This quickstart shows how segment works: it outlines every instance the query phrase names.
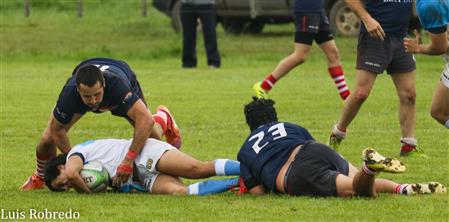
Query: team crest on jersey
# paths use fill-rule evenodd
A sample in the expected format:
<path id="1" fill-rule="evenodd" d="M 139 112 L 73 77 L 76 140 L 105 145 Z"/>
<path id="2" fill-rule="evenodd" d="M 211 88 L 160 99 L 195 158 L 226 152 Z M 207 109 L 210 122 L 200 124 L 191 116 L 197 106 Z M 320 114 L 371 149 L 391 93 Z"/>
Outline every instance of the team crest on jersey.
<path id="1" fill-rule="evenodd" d="M 153 160 L 152 159 L 148 159 L 148 160 L 146 164 L 147 169 L 151 170 L 149 169 L 151 169 L 153 164 Z"/>

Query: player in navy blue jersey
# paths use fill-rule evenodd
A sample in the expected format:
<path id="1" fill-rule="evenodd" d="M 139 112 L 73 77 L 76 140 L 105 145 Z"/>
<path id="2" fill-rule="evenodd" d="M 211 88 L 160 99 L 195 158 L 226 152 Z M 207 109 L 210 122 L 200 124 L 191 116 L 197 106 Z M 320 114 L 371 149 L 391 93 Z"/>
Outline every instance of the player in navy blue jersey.
<path id="1" fill-rule="evenodd" d="M 413 39 L 409 38 L 404 38 L 404 44 L 408 52 L 415 53 L 419 53 L 429 55 L 440 55 L 444 54 L 444 59 L 446 60 L 446 64 L 436 88 L 431 107 L 431 113 L 432 117 L 448 129 L 449 129 L 449 63 L 448 40 L 447 28 L 449 21 L 449 0 L 435 0 L 431 1 L 425 0 L 417 0 L 416 5 L 419 18 L 423 27 L 429 34 L 431 40 L 430 44 L 421 44 L 419 33 L 415 30 L 416 38 Z"/>
<path id="2" fill-rule="evenodd" d="M 365 149 L 363 153 L 364 164 L 362 170 L 358 170 L 334 150 L 327 146 L 316 142 L 306 129 L 296 124 L 278 121 L 273 100 L 255 99 L 244 107 L 245 118 L 251 132 L 243 144 L 238 154 L 238 159 L 240 163 L 240 174 L 249 192 L 253 194 L 261 194 L 269 192 L 278 193 L 284 193 L 295 196 L 305 195 L 310 196 L 337 196 L 341 197 L 358 196 L 375 197 L 380 192 L 409 195 L 431 193 L 443 193 L 447 190 L 442 184 L 435 182 L 416 184 L 399 184 L 389 180 L 381 179 L 375 179 L 375 175 L 381 172 L 402 173 L 406 167 L 398 160 L 384 157 L 371 148 Z"/>
<path id="3" fill-rule="evenodd" d="M 253 85 L 253 89 L 259 98 L 268 98 L 270 89 L 271 90 L 275 83 L 297 66 L 305 62 L 312 48 L 313 41 L 315 41 L 327 57 L 328 71 L 338 90 L 340 97 L 344 100 L 351 94 L 347 86 L 342 66 L 340 60 L 339 52 L 334 40 L 332 32 L 330 28 L 329 21 L 323 7 L 323 0 L 295 0 L 294 11 L 295 32 L 294 47 L 293 53 L 281 60 L 277 66 L 262 82 L 258 82 Z"/>
<path id="4" fill-rule="evenodd" d="M 128 65 L 123 61 L 106 58 L 94 58 L 82 62 L 76 67 L 64 86 L 61 92 L 42 136 L 36 148 L 37 167 L 35 173 L 21 186 L 21 190 L 43 189 L 44 164 L 55 155 L 57 146 L 62 153 L 68 153 L 71 148 L 70 142 L 67 134 L 71 127 L 87 112 L 100 113 L 110 111 L 113 115 L 126 118 L 134 128 L 133 139 L 128 154 L 118 168 L 115 183 L 126 181 L 132 171 L 132 164 L 148 137 L 160 139 L 164 134 L 168 143 L 178 148 L 182 145 L 179 130 L 169 110 L 164 106 L 158 106 L 156 115 L 152 115 L 148 108 L 138 81 L 135 74 Z"/>
<path id="5" fill-rule="evenodd" d="M 416 66 L 413 54 L 406 52 L 403 43 L 403 39 L 407 33 L 409 21 L 412 12 L 413 4 L 412 0 L 401 1 L 383 0 L 363 0 L 364 4 L 359 0 L 346 0 L 347 5 L 353 10 L 362 21 L 357 48 L 356 75 L 356 87 L 351 96 L 346 101 L 337 124 L 334 125 L 328 144 L 337 150 L 342 141 L 346 136 L 346 131 L 349 126 L 359 111 L 362 105 L 369 95 L 374 86 L 377 76 L 385 71 L 389 74 L 395 86 L 396 92 L 399 98 L 399 116 L 401 132 L 401 137 L 399 141 L 401 145 L 400 152 L 400 156 L 410 156 L 427 157 L 417 146 L 417 140 L 415 136 L 416 109 L 415 104 L 416 98 L 415 75 Z"/>

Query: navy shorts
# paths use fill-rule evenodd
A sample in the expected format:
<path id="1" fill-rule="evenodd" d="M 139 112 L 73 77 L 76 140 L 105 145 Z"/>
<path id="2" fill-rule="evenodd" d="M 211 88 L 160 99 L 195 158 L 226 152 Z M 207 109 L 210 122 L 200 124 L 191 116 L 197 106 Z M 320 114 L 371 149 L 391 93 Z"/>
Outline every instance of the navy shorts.
<path id="1" fill-rule="evenodd" d="M 378 74 L 382 73 L 386 70 L 388 74 L 397 74 L 410 72 L 416 70 L 416 63 L 412 53 L 406 53 L 403 43 L 403 38 L 399 36 L 389 35 L 386 36 L 383 41 L 379 39 L 372 37 L 367 33 L 360 33 L 358 41 L 357 58 L 357 62 L 356 67 L 357 69 L 369 71 Z"/>
<path id="2" fill-rule="evenodd" d="M 337 196 L 336 182 L 336 178 L 338 174 L 348 175 L 349 171 L 349 164 L 343 157 L 334 150 L 326 145 L 315 142 L 308 142 L 302 146 L 288 170 L 286 174 L 285 189 L 287 194 L 295 196 L 309 196 L 318 197 Z"/>
<path id="3" fill-rule="evenodd" d="M 316 43 L 319 44 L 332 40 L 333 40 L 333 36 L 332 32 L 330 28 L 329 21 L 324 11 L 312 13 L 308 12 L 295 12 L 294 16 L 295 26 L 295 43 L 300 43 L 310 45 L 312 45 L 314 39 Z"/>

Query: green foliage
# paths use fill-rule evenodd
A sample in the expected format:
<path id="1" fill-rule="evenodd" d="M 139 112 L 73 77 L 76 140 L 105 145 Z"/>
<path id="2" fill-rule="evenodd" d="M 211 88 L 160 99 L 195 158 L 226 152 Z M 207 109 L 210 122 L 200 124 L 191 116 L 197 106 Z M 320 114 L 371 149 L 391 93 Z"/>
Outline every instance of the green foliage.
<path id="1" fill-rule="evenodd" d="M 350 199 L 293 197 L 274 195 L 260 197 L 236 196 L 231 193 L 206 197 L 178 196 L 99 194 L 90 196 L 79 195 L 74 192 L 52 194 L 48 189 L 23 193 L 16 190 L 35 169 L 35 147 L 46 125 L 46 121 L 62 87 L 76 65 L 83 59 L 100 56 L 113 57 L 126 60 L 137 74 L 152 112 L 160 104 L 166 104 L 175 116 L 184 136 L 183 151 L 201 160 L 212 160 L 216 158 L 236 158 L 236 153 L 248 133 L 242 111 L 243 104 L 250 101 L 252 83 L 259 81 L 277 65 L 278 61 L 292 51 L 292 25 L 268 26 L 265 33 L 255 36 L 248 35 L 238 36 L 227 35 L 218 25 L 219 45 L 223 60 L 223 67 L 215 70 L 207 69 L 202 41 L 199 34 L 198 48 L 199 68 L 191 70 L 180 69 L 181 37 L 171 30 L 169 19 L 151 8 L 147 19 L 140 16 L 139 1 L 114 1 L 101 7 L 91 7 L 107 1 L 86 1 L 84 18 L 77 18 L 75 9 L 61 11 L 51 7 L 33 7 L 31 17 L 24 18 L 21 7 L 2 8 L 0 30 L 1 88 L 0 109 L 1 119 L 0 182 L 1 208 L 11 211 L 34 208 L 65 211 L 71 209 L 80 212 L 82 221 L 323 221 L 448 221 L 448 195 L 415 197 L 408 197 L 384 194 L 374 200 L 359 198 Z M 318 47 L 314 47 L 307 62 L 294 70 L 277 84 L 272 93 L 281 120 L 299 123 L 309 129 L 318 141 L 325 142 L 332 126 L 338 119 L 342 104 L 326 69 L 326 61 Z M 417 85 L 417 135 L 420 145 L 430 157 L 429 159 L 402 159 L 408 167 L 406 173 L 398 175 L 383 174 L 379 176 L 403 183 L 437 181 L 449 186 L 448 163 L 448 132 L 433 120 L 428 113 L 434 88 L 444 64 L 439 58 L 418 56 Z M 398 101 L 392 80 L 386 75 L 379 75 L 373 91 L 351 126 L 347 140 L 342 145 L 342 154 L 357 166 L 361 164 L 360 155 L 364 147 L 371 146 L 387 156 L 398 156 L 400 131 L 397 114 Z M 97 115 L 89 113 L 70 132 L 71 143 L 75 144 L 91 139 L 111 137 L 118 138 L 132 138 L 132 129 L 125 120 L 107 114 Z M 356 38 L 337 38 L 350 89 L 355 85 L 354 70 L 356 46 Z M 2 5 L 8 4 L 13 1 L 2 1 Z M 193 180 L 183 180 L 189 184 Z"/>

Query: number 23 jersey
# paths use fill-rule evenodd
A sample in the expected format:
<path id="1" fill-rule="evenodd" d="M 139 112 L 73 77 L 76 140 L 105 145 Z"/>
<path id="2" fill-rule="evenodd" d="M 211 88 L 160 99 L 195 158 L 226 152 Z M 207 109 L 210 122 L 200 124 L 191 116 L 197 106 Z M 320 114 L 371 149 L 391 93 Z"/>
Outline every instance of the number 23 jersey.
<path id="1" fill-rule="evenodd" d="M 263 185 L 265 188 L 275 192 L 275 181 L 280 169 L 288 158 L 293 149 L 309 140 L 315 140 L 306 129 L 296 124 L 285 122 L 274 122 L 262 126 L 252 131 L 241 147 L 237 157 L 241 164 L 241 175 L 243 178 L 246 186 L 250 189 L 258 185 Z"/>

